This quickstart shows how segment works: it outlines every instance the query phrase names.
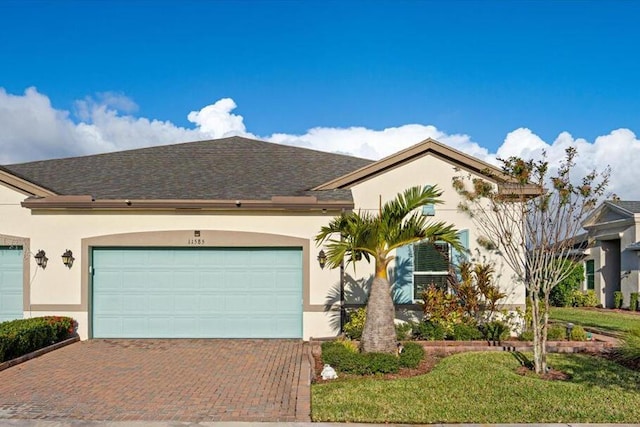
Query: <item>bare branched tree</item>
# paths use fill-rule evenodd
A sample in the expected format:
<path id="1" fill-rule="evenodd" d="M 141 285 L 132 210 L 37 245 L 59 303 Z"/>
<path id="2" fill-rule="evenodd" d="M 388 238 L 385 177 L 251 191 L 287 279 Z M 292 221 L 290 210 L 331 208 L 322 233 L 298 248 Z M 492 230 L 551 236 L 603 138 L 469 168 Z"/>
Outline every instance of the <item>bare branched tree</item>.
<path id="1" fill-rule="evenodd" d="M 603 197 L 609 182 L 609 169 L 593 171 L 576 181 L 575 166 L 576 148 L 569 148 L 555 175 L 551 176 L 545 152 L 542 160 L 526 160 L 516 157 L 501 160 L 503 173 L 499 176 L 487 174 L 492 180 L 462 176 L 454 177 L 453 186 L 463 199 L 458 208 L 470 215 L 481 235 L 484 245 L 500 252 L 505 262 L 514 270 L 514 279 L 524 284 L 527 294 L 527 300 L 531 310 L 534 339 L 534 368 L 537 373 L 547 372 L 546 354 L 547 332 L 549 309 L 549 297 L 552 289 L 571 274 L 577 264 L 558 261 L 570 258 L 575 248 L 575 238 L 582 230 L 581 221 L 592 211 Z"/>

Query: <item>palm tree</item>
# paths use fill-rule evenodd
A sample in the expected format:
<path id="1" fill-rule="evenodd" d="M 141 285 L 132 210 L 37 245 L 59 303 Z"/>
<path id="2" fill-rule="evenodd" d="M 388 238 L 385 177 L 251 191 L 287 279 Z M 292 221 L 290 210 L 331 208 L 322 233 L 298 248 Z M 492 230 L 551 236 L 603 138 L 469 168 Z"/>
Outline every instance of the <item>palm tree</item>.
<path id="1" fill-rule="evenodd" d="M 336 217 L 318 233 L 315 239 L 318 245 L 325 244 L 327 251 L 327 265 L 331 268 L 338 268 L 345 259 L 347 264 L 354 263 L 363 257 L 369 262 L 372 257 L 375 262 L 375 274 L 366 308 L 367 315 L 361 341 L 361 351 L 366 352 L 392 353 L 396 351 L 396 339 L 394 322 L 395 314 L 387 272 L 387 267 L 394 257 L 391 253 L 399 247 L 421 241 L 440 241 L 448 243 L 458 250 L 463 250 L 457 235 L 457 230 L 443 222 L 432 222 L 417 209 L 425 204 L 440 204 L 442 192 L 433 186 L 422 187 L 417 186 L 408 189 L 380 207 L 377 215 L 366 212 L 348 212 Z"/>

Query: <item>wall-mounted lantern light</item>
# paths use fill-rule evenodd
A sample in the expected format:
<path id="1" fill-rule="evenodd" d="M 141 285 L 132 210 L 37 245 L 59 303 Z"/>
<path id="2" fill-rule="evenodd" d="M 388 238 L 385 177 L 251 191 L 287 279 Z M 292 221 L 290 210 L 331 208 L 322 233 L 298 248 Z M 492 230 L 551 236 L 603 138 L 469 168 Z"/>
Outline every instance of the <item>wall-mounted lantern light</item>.
<path id="1" fill-rule="evenodd" d="M 72 251 L 67 249 L 62 255 L 62 260 L 64 265 L 70 269 L 72 266 L 75 259 L 73 255 Z"/>
<path id="2" fill-rule="evenodd" d="M 39 250 L 34 257 L 36 261 L 37 266 L 41 267 L 42 269 L 46 269 L 48 259 L 44 250 Z"/>
<path id="3" fill-rule="evenodd" d="M 325 269 L 324 268 L 326 264 L 327 258 L 325 253 L 322 249 L 319 253 L 317 258 L 319 265 L 321 269 Z"/>

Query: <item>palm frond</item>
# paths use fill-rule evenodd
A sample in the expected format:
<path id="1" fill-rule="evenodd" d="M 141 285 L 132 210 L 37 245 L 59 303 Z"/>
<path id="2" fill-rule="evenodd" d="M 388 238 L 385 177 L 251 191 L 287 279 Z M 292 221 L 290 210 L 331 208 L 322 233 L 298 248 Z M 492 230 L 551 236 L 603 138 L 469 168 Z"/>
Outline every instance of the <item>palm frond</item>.
<path id="1" fill-rule="evenodd" d="M 328 225 L 322 227 L 315 239 L 318 245 L 325 244 L 328 264 L 331 268 L 336 268 L 344 261 L 348 264 L 355 262 L 363 257 L 368 261 L 373 258 L 378 266 L 382 264 L 386 265 L 392 258 L 388 254 L 396 248 L 422 240 L 441 241 L 448 243 L 458 250 L 463 250 L 453 225 L 447 225 L 443 222 L 432 223 L 428 218 L 422 215 L 417 209 L 426 204 L 438 204 L 443 202 L 438 198 L 443 194 L 437 187 L 424 187 L 416 186 L 408 189 L 383 205 L 381 209 L 376 215 L 366 212 L 349 212 L 332 219 Z"/>

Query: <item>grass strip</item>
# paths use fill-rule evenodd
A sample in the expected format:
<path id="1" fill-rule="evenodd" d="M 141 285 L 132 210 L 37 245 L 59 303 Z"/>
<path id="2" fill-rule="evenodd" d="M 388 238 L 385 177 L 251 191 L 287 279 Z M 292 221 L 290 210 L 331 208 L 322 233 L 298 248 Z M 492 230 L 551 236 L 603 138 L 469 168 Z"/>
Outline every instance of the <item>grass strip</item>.
<path id="1" fill-rule="evenodd" d="M 591 327 L 616 332 L 627 332 L 631 330 L 640 328 L 640 316 L 629 313 L 630 314 L 613 311 L 606 311 L 587 309 L 564 307 L 552 307 L 550 314 L 550 320 L 569 322 L 586 327 Z"/>
<path id="2" fill-rule="evenodd" d="M 573 354 L 549 354 L 549 365 L 572 375 L 569 381 L 551 381 L 517 374 L 516 369 L 521 365 L 512 353 L 483 352 L 458 354 L 445 358 L 428 374 L 411 378 L 384 380 L 374 377 L 344 379 L 312 385 L 312 420 L 318 422 L 442 423 L 635 423 L 640 417 L 640 374 L 598 357 Z"/>

